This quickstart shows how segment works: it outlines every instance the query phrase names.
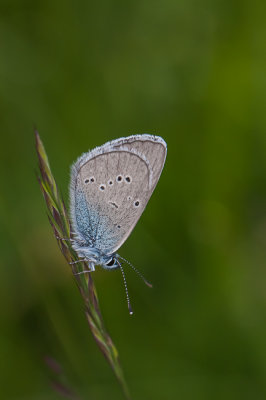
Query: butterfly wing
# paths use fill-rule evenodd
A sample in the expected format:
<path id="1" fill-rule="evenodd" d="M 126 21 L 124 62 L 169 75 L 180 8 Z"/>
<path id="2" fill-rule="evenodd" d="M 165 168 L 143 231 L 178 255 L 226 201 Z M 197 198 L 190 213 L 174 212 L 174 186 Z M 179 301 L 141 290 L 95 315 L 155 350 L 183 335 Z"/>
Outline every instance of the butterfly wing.
<path id="1" fill-rule="evenodd" d="M 125 138 L 115 140 L 82 155 L 72 166 L 70 191 L 71 203 L 71 213 L 74 231 L 83 240 L 105 254 L 110 254 L 116 251 L 124 242 L 130 234 L 144 210 L 160 176 L 166 158 L 166 145 L 162 138 L 149 135 L 136 135 Z"/>

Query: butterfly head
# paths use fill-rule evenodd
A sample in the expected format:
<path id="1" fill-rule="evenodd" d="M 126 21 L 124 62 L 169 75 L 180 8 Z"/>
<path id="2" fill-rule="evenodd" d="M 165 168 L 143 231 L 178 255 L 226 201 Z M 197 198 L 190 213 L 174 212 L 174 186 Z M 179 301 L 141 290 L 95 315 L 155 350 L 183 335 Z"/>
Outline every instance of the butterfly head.
<path id="1" fill-rule="evenodd" d="M 105 269 L 113 270 L 114 269 L 120 268 L 121 266 L 117 258 L 117 254 L 114 253 L 109 256 L 106 256 L 102 257 L 102 259 L 101 266 Z"/>
<path id="2" fill-rule="evenodd" d="M 115 269 L 120 267 L 120 264 L 118 260 L 118 254 L 114 253 L 108 255 L 104 254 L 100 251 L 99 250 L 88 245 L 82 245 L 77 241 L 74 240 L 72 244 L 73 249 L 77 252 L 80 258 L 92 263 L 95 265 L 100 265 L 102 268 L 107 269 Z"/>

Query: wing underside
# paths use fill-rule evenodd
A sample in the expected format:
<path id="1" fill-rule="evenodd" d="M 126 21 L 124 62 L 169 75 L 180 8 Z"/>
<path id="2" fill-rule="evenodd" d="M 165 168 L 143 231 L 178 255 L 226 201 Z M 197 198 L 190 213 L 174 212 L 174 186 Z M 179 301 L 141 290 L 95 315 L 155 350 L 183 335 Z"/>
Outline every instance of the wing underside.
<path id="1" fill-rule="evenodd" d="M 83 155 L 72 167 L 70 192 L 71 196 L 71 213 L 74 231 L 80 238 L 91 246 L 96 248 L 104 254 L 110 254 L 114 252 L 120 247 L 130 234 L 144 210 L 149 199 L 157 183 L 164 164 L 166 152 L 166 146 L 159 141 L 151 140 L 134 140 L 135 136 L 111 142 Z M 154 138 L 148 135 L 140 135 L 141 139 L 143 136 Z"/>

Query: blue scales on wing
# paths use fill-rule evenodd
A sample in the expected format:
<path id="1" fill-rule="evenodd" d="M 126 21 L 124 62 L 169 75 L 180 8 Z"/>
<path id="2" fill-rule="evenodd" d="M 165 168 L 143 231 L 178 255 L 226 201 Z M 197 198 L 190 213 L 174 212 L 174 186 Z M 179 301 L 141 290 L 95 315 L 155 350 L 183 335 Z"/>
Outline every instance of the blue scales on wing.
<path id="1" fill-rule="evenodd" d="M 95 204 L 87 202 L 85 194 L 82 190 L 77 190 L 75 194 L 75 208 L 77 231 L 81 237 L 84 242 L 89 246 L 95 248 L 100 251 L 107 254 L 112 252 L 112 250 L 120 237 L 120 232 L 116 231 L 113 223 L 110 217 L 104 214 L 101 209 L 100 205 Z"/>

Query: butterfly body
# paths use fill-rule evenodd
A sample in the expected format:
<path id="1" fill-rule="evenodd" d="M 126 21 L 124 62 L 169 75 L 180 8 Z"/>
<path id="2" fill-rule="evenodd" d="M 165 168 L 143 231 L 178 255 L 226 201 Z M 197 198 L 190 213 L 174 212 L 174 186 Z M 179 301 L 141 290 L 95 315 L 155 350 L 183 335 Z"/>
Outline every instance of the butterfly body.
<path id="1" fill-rule="evenodd" d="M 73 164 L 71 171 L 70 196 L 70 205 L 72 224 L 72 228 L 74 232 L 73 245 L 74 250 L 78 253 L 79 257 L 89 262 L 90 270 L 95 270 L 95 265 L 99 265 L 106 269 L 114 269 L 120 267 L 117 251 L 130 234 L 144 210 L 161 174 L 166 155 L 166 144 L 163 139 L 157 136 L 144 134 L 142 135 L 135 135 L 111 141 L 84 154 Z"/>
<path id="2" fill-rule="evenodd" d="M 95 270 L 95 266 L 98 265 L 105 269 L 114 269 L 119 268 L 119 264 L 117 261 L 118 254 L 117 253 L 109 254 L 111 255 L 106 255 L 102 254 L 99 250 L 94 248 L 89 245 L 85 245 L 79 244 L 77 240 L 76 239 L 74 243 L 72 246 L 75 251 L 76 251 L 80 258 L 85 260 L 89 262 L 89 267 L 91 272 Z"/>

